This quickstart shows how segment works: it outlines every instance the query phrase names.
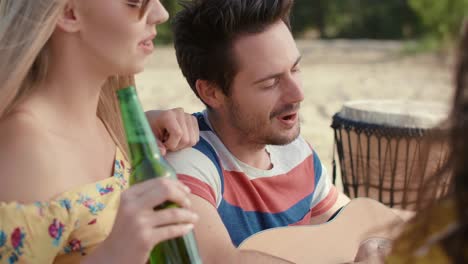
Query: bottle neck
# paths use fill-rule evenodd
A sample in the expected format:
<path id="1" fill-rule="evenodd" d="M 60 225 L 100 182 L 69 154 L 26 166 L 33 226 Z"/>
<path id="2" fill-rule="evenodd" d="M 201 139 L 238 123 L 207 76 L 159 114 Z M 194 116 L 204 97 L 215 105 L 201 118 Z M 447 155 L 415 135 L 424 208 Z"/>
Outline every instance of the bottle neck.
<path id="1" fill-rule="evenodd" d="M 161 155 L 155 139 L 154 135 L 143 110 L 135 89 L 133 86 L 131 86 L 117 91 L 123 123 L 129 148 L 132 164 L 137 164 L 145 156 L 151 156 L 156 159 L 160 159 Z"/>

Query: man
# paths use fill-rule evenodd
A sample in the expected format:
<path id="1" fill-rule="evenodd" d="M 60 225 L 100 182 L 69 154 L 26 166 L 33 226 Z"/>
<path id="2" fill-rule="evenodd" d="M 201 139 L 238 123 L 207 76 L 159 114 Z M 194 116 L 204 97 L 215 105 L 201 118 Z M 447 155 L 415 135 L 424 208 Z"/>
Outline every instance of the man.
<path id="1" fill-rule="evenodd" d="M 289 28 L 289 15 L 293 0 L 195 0 L 186 4 L 185 8 L 175 17 L 175 45 L 179 65 L 191 88 L 206 106 L 207 110 L 197 114 L 200 130 L 200 142 L 195 146 L 167 156 L 168 160 L 175 168 L 181 181 L 191 188 L 192 209 L 201 217 L 194 230 L 205 263 L 283 263 L 280 259 L 258 253 L 235 249 L 247 237 L 259 231 L 274 227 L 324 223 L 350 200 L 335 189 L 317 155 L 300 135 L 299 115 L 300 104 L 304 98 L 300 74 L 300 55 Z"/>

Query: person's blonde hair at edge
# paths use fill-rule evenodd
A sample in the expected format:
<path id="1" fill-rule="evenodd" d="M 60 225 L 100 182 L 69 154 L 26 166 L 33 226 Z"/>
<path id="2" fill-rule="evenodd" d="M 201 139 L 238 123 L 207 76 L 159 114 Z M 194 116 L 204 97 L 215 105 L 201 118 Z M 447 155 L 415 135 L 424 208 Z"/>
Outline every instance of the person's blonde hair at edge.
<path id="1" fill-rule="evenodd" d="M 48 41 L 53 33 L 60 14 L 66 4 L 66 0 L 0 0 L 0 120 L 4 118 L 11 110 L 45 79 L 48 73 Z M 117 89 L 122 88 L 130 84 L 134 85 L 134 76 L 112 76 L 107 79 L 101 90 L 97 114 L 105 124 L 119 147 L 126 155 L 127 151 L 126 144 L 117 98 L 115 93 Z"/>

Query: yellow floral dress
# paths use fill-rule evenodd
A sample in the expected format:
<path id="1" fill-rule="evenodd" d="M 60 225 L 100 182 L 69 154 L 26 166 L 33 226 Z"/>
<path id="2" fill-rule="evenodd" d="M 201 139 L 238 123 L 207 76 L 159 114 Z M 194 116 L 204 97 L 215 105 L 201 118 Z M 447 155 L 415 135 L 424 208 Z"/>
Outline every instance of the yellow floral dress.
<path id="1" fill-rule="evenodd" d="M 416 216 L 415 221 L 409 224 L 403 232 L 400 238 L 395 241 L 392 252 L 385 263 L 398 264 L 407 264 L 405 263 L 418 264 L 435 263 L 439 264 L 452 263 L 441 245 L 441 240 L 457 230 L 457 217 L 455 204 L 453 200 L 448 199 L 441 202 L 431 210 Z M 429 218 L 429 222 L 428 226 L 426 222 Z"/>
<path id="2" fill-rule="evenodd" d="M 119 204 L 119 198 L 121 194 L 128 186 L 128 178 L 130 170 L 121 151 L 117 149 L 113 176 L 95 183 L 88 184 L 62 194 L 48 202 L 37 202 L 33 204 L 5 203 L 0 202 L 0 263 L 79 263 L 82 257 L 90 252 L 107 237 L 112 228 Z"/>

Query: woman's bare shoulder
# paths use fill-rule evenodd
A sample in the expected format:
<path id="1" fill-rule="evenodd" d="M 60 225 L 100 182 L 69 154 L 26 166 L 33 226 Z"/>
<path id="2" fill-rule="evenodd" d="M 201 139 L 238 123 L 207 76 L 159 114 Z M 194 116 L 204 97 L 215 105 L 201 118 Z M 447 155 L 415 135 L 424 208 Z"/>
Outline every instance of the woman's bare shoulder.
<path id="1" fill-rule="evenodd" d="M 50 141 L 47 135 L 35 120 L 29 116 L 24 114 L 13 114 L 8 116 L 0 121 L 0 172 L 2 176 L 0 179 L 0 201 L 10 202 L 11 201 L 30 202 L 38 200 L 48 199 L 51 192 L 48 187 L 52 180 L 54 165 L 49 154 Z"/>

